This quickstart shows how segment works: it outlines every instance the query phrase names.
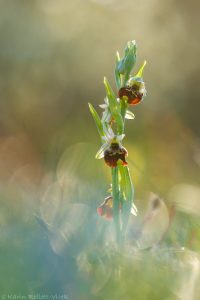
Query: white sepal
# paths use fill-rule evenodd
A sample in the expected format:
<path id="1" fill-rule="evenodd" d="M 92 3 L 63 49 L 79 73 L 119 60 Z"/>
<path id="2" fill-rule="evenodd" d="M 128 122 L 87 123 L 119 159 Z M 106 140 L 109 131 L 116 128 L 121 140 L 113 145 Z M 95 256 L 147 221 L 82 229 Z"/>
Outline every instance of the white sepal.
<path id="1" fill-rule="evenodd" d="M 125 134 L 121 134 L 123 135 L 118 135 L 116 136 L 116 140 L 119 142 L 121 142 L 125 136 Z"/>
<path id="2" fill-rule="evenodd" d="M 131 111 L 127 110 L 126 113 L 125 118 L 128 119 L 134 119 L 135 117 L 135 116 Z"/>
<path id="3" fill-rule="evenodd" d="M 106 104 L 102 104 L 98 106 L 103 109 L 107 109 L 107 105 Z"/>
<path id="4" fill-rule="evenodd" d="M 105 150 L 109 148 L 109 144 L 107 143 L 105 143 L 105 145 L 104 143 L 98 151 L 95 157 L 96 159 L 100 159 L 104 157 L 104 154 Z"/>

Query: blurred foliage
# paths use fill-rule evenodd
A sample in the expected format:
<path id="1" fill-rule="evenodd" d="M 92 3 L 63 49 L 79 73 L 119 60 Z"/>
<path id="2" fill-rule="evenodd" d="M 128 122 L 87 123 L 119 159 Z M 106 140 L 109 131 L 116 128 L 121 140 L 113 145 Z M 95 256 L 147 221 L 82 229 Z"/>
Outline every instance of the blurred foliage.
<path id="1" fill-rule="evenodd" d="M 133 299 L 199 300 L 200 264 L 199 252 L 200 248 L 200 171 L 199 90 L 198 77 L 200 70 L 198 63 L 200 43 L 198 38 L 199 24 L 199 1 L 149 1 L 90 0 L 60 1 L 46 0 L 0 0 L 0 210 L 0 294 L 22 293 L 67 294 L 72 300 L 95 299 Z M 105 183 L 110 181 L 109 171 L 93 158 L 99 145 L 92 119 L 88 111 L 87 102 L 102 103 L 104 97 L 103 78 L 105 74 L 114 87 L 113 70 L 116 49 L 122 52 L 126 41 L 136 39 L 139 48 L 138 67 L 142 64 L 141 58 L 146 57 L 148 64 L 145 74 L 148 95 L 142 105 L 136 107 L 137 113 L 132 125 L 127 121 L 127 138 L 125 144 L 129 150 L 129 162 L 135 187 L 139 216 L 130 220 L 126 246 L 120 251 L 115 248 L 112 223 L 99 218 L 96 213 L 96 208 L 106 196 Z"/>

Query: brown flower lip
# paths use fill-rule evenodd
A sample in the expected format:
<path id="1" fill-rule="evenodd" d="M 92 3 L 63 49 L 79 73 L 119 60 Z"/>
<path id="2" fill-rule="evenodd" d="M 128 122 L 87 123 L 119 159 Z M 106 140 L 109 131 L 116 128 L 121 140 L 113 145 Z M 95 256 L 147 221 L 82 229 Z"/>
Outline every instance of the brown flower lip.
<path id="1" fill-rule="evenodd" d="M 109 197 L 105 198 L 104 202 L 97 208 L 97 211 L 98 215 L 107 219 L 110 220 L 113 218 L 113 201 L 112 196 L 107 196 Z"/>
<path id="2" fill-rule="evenodd" d="M 119 98 L 121 99 L 125 96 L 126 96 L 130 105 L 135 105 L 141 102 L 143 97 L 143 93 L 141 93 L 139 87 L 136 85 L 134 85 L 130 87 L 128 86 L 123 87 L 119 89 L 118 94 Z"/>
<path id="3" fill-rule="evenodd" d="M 104 160 L 107 165 L 111 167 L 117 167 L 117 163 L 119 159 L 120 160 L 122 161 L 122 165 L 128 165 L 128 163 L 126 161 L 126 156 L 128 156 L 128 152 L 125 148 L 121 146 L 117 143 L 112 143 L 108 149 L 104 151 Z"/>
<path id="4" fill-rule="evenodd" d="M 98 215 L 108 220 L 112 220 L 113 218 L 113 197 L 111 196 L 109 196 L 105 198 L 103 202 L 97 209 L 97 211 Z M 119 204 L 119 211 L 122 207 L 121 204 Z"/>

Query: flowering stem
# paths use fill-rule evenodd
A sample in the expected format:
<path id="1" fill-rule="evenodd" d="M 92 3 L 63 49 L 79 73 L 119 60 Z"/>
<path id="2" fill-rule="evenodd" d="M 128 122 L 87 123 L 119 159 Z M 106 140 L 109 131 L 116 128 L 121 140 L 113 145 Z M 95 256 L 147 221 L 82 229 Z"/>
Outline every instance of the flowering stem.
<path id="1" fill-rule="evenodd" d="M 125 49 L 124 55 L 121 59 L 118 51 L 116 56 L 115 73 L 115 79 L 118 91 L 116 95 L 106 77 L 104 79 L 104 83 L 106 94 L 105 103 L 99 106 L 104 110 L 101 119 L 93 106 L 89 103 L 89 108 L 96 125 L 101 138 L 102 144 L 95 157 L 98 159 L 104 158 L 105 163 L 112 169 L 112 194 L 108 197 L 106 197 L 104 202 L 98 209 L 98 214 L 109 219 L 113 217 L 115 226 L 117 243 L 121 246 L 123 244 L 129 217 L 131 213 L 137 216 L 137 209 L 134 205 L 133 200 L 134 192 L 133 185 L 127 165 L 126 157 L 128 156 L 128 151 L 122 146 L 122 141 L 125 136 L 124 132 L 126 119 L 134 119 L 134 115 L 128 108 L 128 106 L 132 106 L 141 102 L 146 94 L 145 84 L 142 77 L 146 62 L 144 62 L 135 76 L 131 73 L 136 61 L 136 41 L 129 41 Z"/>

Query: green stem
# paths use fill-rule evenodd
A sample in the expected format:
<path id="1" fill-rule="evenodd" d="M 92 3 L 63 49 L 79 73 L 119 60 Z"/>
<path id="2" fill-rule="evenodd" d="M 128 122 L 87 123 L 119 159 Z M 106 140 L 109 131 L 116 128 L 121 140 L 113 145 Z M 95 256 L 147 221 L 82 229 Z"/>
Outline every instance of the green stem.
<path id="1" fill-rule="evenodd" d="M 123 121 L 124 126 L 122 127 L 125 127 L 125 117 L 127 109 L 127 105 L 128 107 L 127 102 L 125 99 L 121 99 L 121 113 Z"/>
<path id="2" fill-rule="evenodd" d="M 115 227 L 116 233 L 116 239 L 119 246 L 121 242 L 121 228 L 120 223 L 119 206 L 119 200 L 120 202 L 119 195 L 119 184 L 118 171 L 118 167 L 114 167 L 113 169 L 112 167 L 112 187 L 113 205 L 113 215 Z"/>

